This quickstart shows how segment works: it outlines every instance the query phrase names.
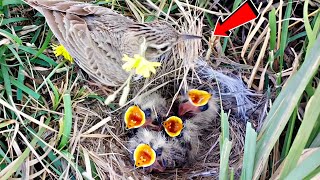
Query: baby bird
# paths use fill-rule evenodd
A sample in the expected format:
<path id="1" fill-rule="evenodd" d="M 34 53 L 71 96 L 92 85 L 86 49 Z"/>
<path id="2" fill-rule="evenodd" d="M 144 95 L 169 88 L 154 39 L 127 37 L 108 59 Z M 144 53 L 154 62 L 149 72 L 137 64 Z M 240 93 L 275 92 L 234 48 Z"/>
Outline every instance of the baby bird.
<path id="1" fill-rule="evenodd" d="M 124 118 L 126 125 L 127 129 L 143 127 L 147 127 L 153 130 L 160 131 L 162 127 L 161 126 L 162 118 L 166 116 L 168 109 L 166 105 L 167 104 L 165 99 L 160 95 L 156 93 L 153 93 L 149 95 L 143 95 L 138 97 L 133 101 L 134 105 L 129 107 L 125 113 L 125 117 Z"/>
<path id="2" fill-rule="evenodd" d="M 216 116 L 217 112 L 217 108 L 218 108 L 216 103 L 209 92 L 203 90 L 191 89 L 187 92 L 187 94 L 180 97 L 179 102 L 180 102 L 178 112 L 179 117 L 182 117 L 188 119 L 188 120 L 193 122 L 196 124 L 201 125 L 200 127 L 204 128 L 208 125 L 212 124 L 213 120 Z"/>
<path id="3" fill-rule="evenodd" d="M 166 139 L 165 135 L 161 132 L 153 131 L 143 128 L 139 128 L 135 136 L 129 139 L 128 148 L 133 158 L 134 163 L 135 167 L 142 167 L 145 171 L 150 172 L 154 171 L 163 172 L 167 168 L 174 168 L 181 165 L 185 163 L 186 150 L 182 148 L 178 140 L 172 139 Z"/>
<path id="4" fill-rule="evenodd" d="M 196 157 L 199 149 L 200 141 L 199 142 L 200 128 L 192 121 L 185 120 L 184 122 L 181 118 L 180 118 L 176 116 L 172 116 L 168 118 L 163 122 L 163 126 L 167 135 L 176 140 L 180 142 L 181 149 L 182 148 L 186 150 L 186 157 L 188 160 L 188 162 L 192 162 Z"/>

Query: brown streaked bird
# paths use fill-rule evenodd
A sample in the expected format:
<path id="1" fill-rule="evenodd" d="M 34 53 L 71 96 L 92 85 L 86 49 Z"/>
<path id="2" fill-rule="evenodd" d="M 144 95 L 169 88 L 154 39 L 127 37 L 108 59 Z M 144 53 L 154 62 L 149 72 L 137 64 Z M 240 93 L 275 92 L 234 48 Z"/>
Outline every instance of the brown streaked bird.
<path id="1" fill-rule="evenodd" d="M 148 60 L 155 61 L 162 55 L 167 52 L 180 41 L 187 39 L 201 38 L 197 36 L 180 34 L 169 24 L 165 22 L 142 23 L 138 23 L 107 8 L 91 4 L 72 1 L 66 1 L 60 0 L 56 1 L 44 0 L 23 0 L 42 14 L 45 18 L 47 23 L 57 39 L 68 51 L 75 60 L 78 65 L 92 78 L 108 86 L 117 86 L 122 84 L 128 77 L 128 73 L 120 67 L 123 65 L 122 58 L 124 54 L 133 57 L 134 54 L 140 54 L 140 44 L 146 39 L 146 50 L 145 55 Z"/>
<path id="2" fill-rule="evenodd" d="M 134 164 L 136 167 L 140 167 L 144 168 L 148 172 L 156 171 L 163 172 L 167 168 L 173 168 L 181 166 L 185 163 L 186 159 L 186 153 L 185 149 L 180 147 L 180 142 L 174 139 L 167 139 L 162 132 L 152 131 L 144 128 L 140 128 L 134 137 L 130 138 L 128 144 L 128 148 L 133 158 Z"/>
<path id="3" fill-rule="evenodd" d="M 179 106 L 178 115 L 198 125 L 202 129 L 207 127 L 207 125 L 212 125 L 213 121 L 216 117 L 218 108 L 216 103 L 214 99 L 210 93 L 206 91 L 202 90 L 194 89 L 190 89 L 187 93 L 179 97 Z"/>

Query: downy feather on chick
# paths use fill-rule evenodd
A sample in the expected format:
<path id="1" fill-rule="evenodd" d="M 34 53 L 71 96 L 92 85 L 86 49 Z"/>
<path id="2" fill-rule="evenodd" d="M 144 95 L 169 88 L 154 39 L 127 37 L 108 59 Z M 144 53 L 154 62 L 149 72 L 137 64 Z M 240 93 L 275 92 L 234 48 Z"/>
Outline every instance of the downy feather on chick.
<path id="1" fill-rule="evenodd" d="M 144 128 L 140 128 L 134 137 L 130 138 L 128 144 L 128 148 L 133 158 L 134 163 L 136 167 L 142 167 L 149 172 L 154 171 L 158 171 L 163 172 L 167 168 L 174 168 L 180 166 L 185 163 L 186 157 L 186 152 L 184 148 L 182 148 L 180 142 L 176 140 L 172 139 L 167 139 L 162 132 L 152 131 Z M 150 163 L 144 164 L 145 159 L 152 159 L 154 162 L 150 165 Z M 146 149 L 140 148 L 136 148 L 142 144 L 146 145 Z M 155 159 L 153 159 L 153 155 L 148 152 L 155 152 Z M 137 156 L 138 153 L 141 156 Z M 151 156 L 152 158 L 147 158 Z M 149 149 L 152 148 L 152 150 Z"/>

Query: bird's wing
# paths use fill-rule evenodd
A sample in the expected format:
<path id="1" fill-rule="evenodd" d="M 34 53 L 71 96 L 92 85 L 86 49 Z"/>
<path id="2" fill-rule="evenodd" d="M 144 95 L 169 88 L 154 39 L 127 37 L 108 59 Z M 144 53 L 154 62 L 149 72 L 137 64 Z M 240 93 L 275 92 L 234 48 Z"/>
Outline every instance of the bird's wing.
<path id="1" fill-rule="evenodd" d="M 50 28 L 61 44 L 63 44 L 68 51 L 82 69 L 94 79 L 108 86 L 116 86 L 122 83 L 127 79 L 128 75 L 121 67 L 123 63 L 121 60 L 122 54 L 119 49 L 116 39 L 119 23 L 129 24 L 134 22 L 133 21 L 121 15 L 114 12 L 110 9 L 102 7 L 84 3 L 69 1 L 63 1 L 23 0 L 28 4 L 43 14 Z"/>

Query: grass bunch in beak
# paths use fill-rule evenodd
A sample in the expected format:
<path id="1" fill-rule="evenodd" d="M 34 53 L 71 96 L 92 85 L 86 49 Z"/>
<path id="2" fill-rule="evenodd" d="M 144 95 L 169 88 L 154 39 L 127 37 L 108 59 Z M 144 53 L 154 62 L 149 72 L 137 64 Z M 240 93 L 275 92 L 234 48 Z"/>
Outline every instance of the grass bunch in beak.
<path id="1" fill-rule="evenodd" d="M 130 106 L 125 113 L 125 117 L 124 118 L 127 129 L 138 128 L 144 125 L 146 121 L 145 114 L 138 106 L 134 105 L 132 106 Z"/>
<path id="2" fill-rule="evenodd" d="M 152 147 L 146 144 L 139 144 L 134 151 L 134 158 L 135 166 L 138 167 L 146 167 L 150 166 L 154 164 L 156 160 L 156 153 L 152 148 Z"/>
<path id="3" fill-rule="evenodd" d="M 171 137 L 175 137 L 179 135 L 180 135 L 181 132 L 183 128 L 183 122 L 180 117 L 174 116 L 169 117 L 165 122 L 164 120 L 163 124 L 164 128 L 167 134 Z"/>

